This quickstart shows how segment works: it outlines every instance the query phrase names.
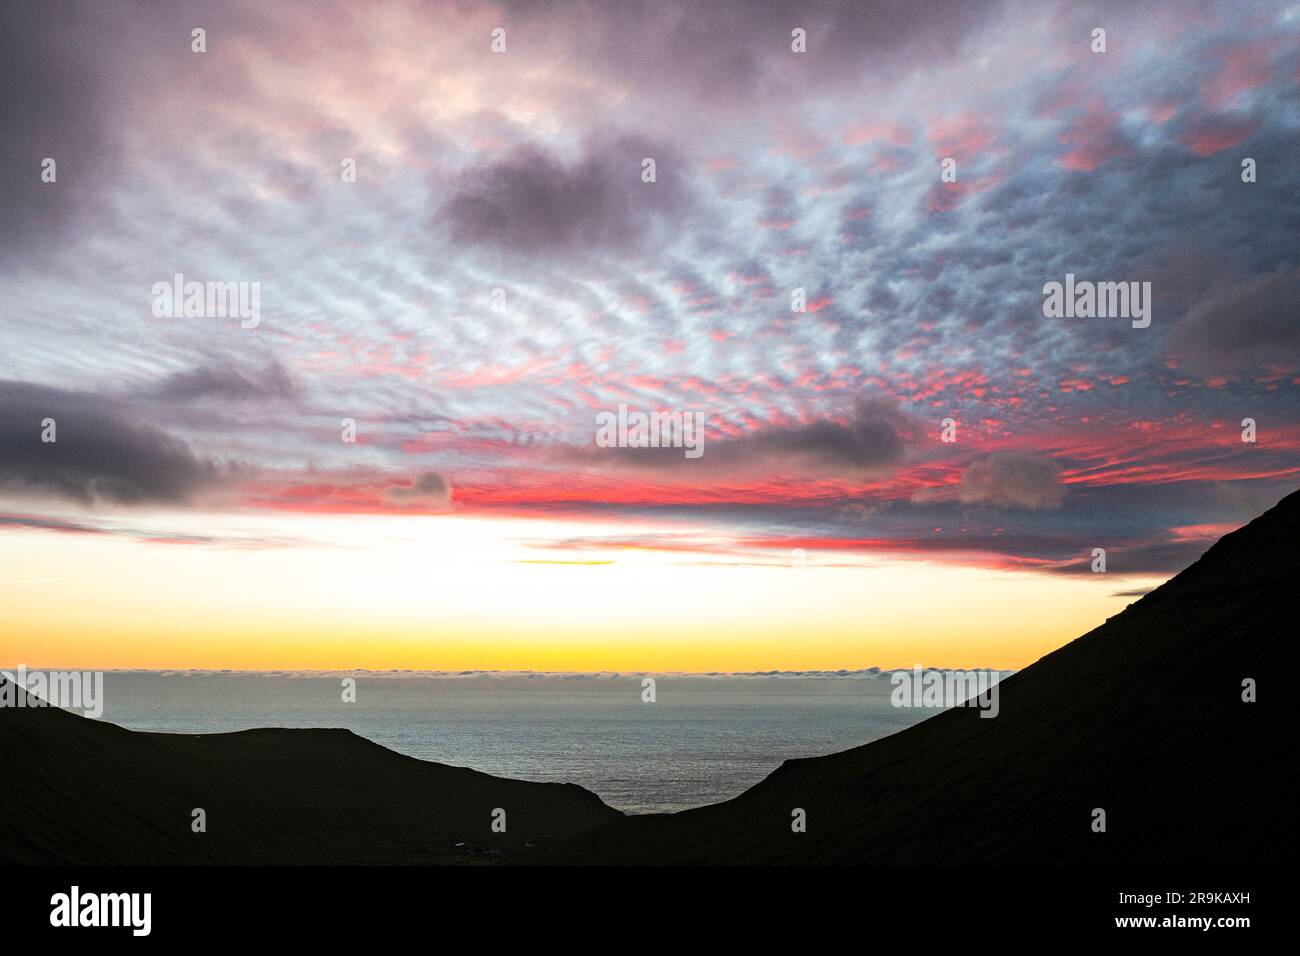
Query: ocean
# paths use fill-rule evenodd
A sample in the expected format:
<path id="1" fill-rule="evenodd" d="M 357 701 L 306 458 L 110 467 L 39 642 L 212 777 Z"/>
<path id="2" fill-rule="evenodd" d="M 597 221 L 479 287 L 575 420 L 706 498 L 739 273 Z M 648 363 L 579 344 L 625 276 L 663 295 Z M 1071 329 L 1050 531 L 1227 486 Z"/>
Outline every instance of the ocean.
<path id="1" fill-rule="evenodd" d="M 262 727 L 341 727 L 409 756 L 526 780 L 578 783 L 617 809 L 632 813 L 671 812 L 733 798 L 762 779 L 786 759 L 831 753 L 876 740 L 937 713 L 937 709 L 893 708 L 887 676 L 673 676 L 656 678 L 656 702 L 642 702 L 641 675 L 382 675 L 357 672 L 356 703 L 342 702 L 341 675 L 112 672 L 105 673 L 103 719 L 133 730 L 172 733 L 215 733 Z"/>

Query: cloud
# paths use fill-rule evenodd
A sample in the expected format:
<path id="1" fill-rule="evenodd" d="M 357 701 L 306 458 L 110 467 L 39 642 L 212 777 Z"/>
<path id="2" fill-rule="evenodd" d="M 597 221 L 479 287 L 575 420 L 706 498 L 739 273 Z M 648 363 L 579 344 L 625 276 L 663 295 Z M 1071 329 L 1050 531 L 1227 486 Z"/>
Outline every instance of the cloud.
<path id="1" fill-rule="evenodd" d="M 1197 157 L 1206 157 L 1238 145 L 1252 135 L 1258 127 L 1258 122 L 1248 116 L 1215 116 L 1199 117 L 1192 122 L 1182 136 L 1182 140 Z"/>
<path id="2" fill-rule="evenodd" d="M 908 440 L 918 428 L 913 418 L 902 411 L 894 400 L 876 396 L 860 395 L 855 399 L 852 415 L 845 421 L 823 418 L 799 424 L 761 427 L 749 434 L 723 438 L 711 437 L 706 424 L 702 456 L 688 460 L 678 447 L 640 448 L 597 447 L 567 448 L 560 452 L 561 457 L 592 466 L 628 467 L 650 471 L 670 469 L 714 477 L 730 475 L 766 473 L 773 475 L 838 475 L 860 477 L 863 473 L 892 466 L 901 461 Z"/>
<path id="3" fill-rule="evenodd" d="M 648 243 L 659 226 L 684 216 L 689 205 L 684 163 L 673 148 L 635 137 L 624 137 L 589 145 L 584 155 L 572 165 L 535 146 L 521 147 L 504 160 L 464 172 L 455 183 L 455 193 L 442 207 L 438 219 L 447 221 L 454 242 L 531 255 L 544 255 L 574 251 L 585 253 L 618 252 Z M 656 182 L 642 182 L 642 160 L 654 158 Z"/>
<path id="4" fill-rule="evenodd" d="M 509 0 L 504 5 L 514 21 L 532 35 L 541 30 L 555 38 L 568 38 L 569 56 L 608 75 L 609 82 L 653 91 L 657 99 L 667 92 L 729 104 L 739 100 L 747 106 L 770 95 L 798 95 L 808 87 L 820 90 L 874 74 L 886 76 L 926 60 L 951 58 L 984 23 L 997 18 L 1002 3 L 971 0 L 865 0 L 712 0 L 704 8 L 691 3 L 637 0 L 606 4 L 537 3 L 532 0 Z M 808 54 L 791 54 L 791 30 L 798 26 L 807 32 Z"/>
<path id="5" fill-rule="evenodd" d="M 1173 351 L 1190 370 L 1204 373 L 1227 372 L 1265 365 L 1300 365 L 1300 324 L 1296 319 L 1296 304 L 1300 299 L 1300 268 L 1281 267 L 1271 273 L 1256 276 L 1212 290 L 1204 300 L 1192 308 L 1175 329 L 1172 338 Z"/>
<path id="6" fill-rule="evenodd" d="M 115 156 L 109 142 L 104 111 L 105 93 L 99 58 L 82 51 L 74 37 L 81 36 L 67 10 L 49 4 L 0 3 L 0 127 L 5 133 L 0 138 L 0 206 L 4 211 L 4 228 L 0 233 L 0 246 L 6 253 L 3 259 L 37 249 L 60 236 L 78 215 L 86 212 Z M 42 163 L 46 157 L 56 160 L 56 182 L 42 182 Z"/>
<path id="7" fill-rule="evenodd" d="M 21 495 L 46 495 L 89 504 L 104 502 L 119 504 L 180 503 L 216 478 L 215 466 L 196 457 L 185 444 L 153 426 L 132 420 L 124 411 L 95 395 L 73 392 L 22 382 L 0 381 L 0 490 Z M 54 419 L 55 442 L 42 441 L 44 419 Z"/>
<path id="8" fill-rule="evenodd" d="M 1173 32 L 1160 7 L 1111 8 L 1129 52 L 1154 44 L 1169 51 L 1155 70 L 1117 48 L 1105 58 L 1088 53 L 1089 4 L 1045 18 L 1024 5 L 824 0 L 472 5 L 401 3 L 361 24 L 333 1 L 307 9 L 221 3 L 144 18 L 117 0 L 81 3 L 0 2 L 1 210 L 6 377 L 114 397 L 97 410 L 261 469 L 237 500 L 306 509 L 413 510 L 419 461 L 457 474 L 456 507 L 624 508 L 657 517 L 670 509 L 794 533 L 850 521 L 841 496 L 897 503 L 848 530 L 962 537 L 952 526 L 966 449 L 1046 448 L 1072 475 L 1062 509 L 961 516 L 1004 526 L 987 544 L 1061 528 L 1078 548 L 1102 532 L 1190 523 L 1212 509 L 1194 488 L 1296 481 L 1299 390 L 1274 375 L 1210 388 L 1165 364 L 1179 318 L 1192 361 L 1273 361 L 1300 350 L 1274 315 L 1253 347 L 1254 321 L 1237 313 L 1228 293 L 1295 261 L 1294 83 L 1295 33 L 1279 22 L 1233 18 L 1230 4 Z M 277 315 L 254 335 L 206 322 L 148 320 L 148 284 L 179 271 L 201 278 L 260 278 Z M 591 411 L 629 406 L 708 411 L 704 457 L 686 461 L 680 450 L 582 449 L 544 458 L 581 417 L 577 446 L 591 442 Z M 1197 104 L 1201 83 L 1225 42 L 1273 35 L 1281 43 L 1259 88 L 1226 88 L 1211 117 L 1249 117 L 1260 182 L 1243 185 L 1233 151 L 1195 155 L 1223 144 Z M 1070 271 L 1083 278 L 1153 280 L 1156 323 L 1146 336 L 1121 323 L 1040 321 L 1040 287 Z M 907 422 L 853 411 L 847 397 L 864 387 L 898 398 L 893 410 L 963 422 L 962 446 L 909 442 Z M 917 218 L 936 179 L 937 147 L 954 148 L 968 193 L 943 216 Z M 1268 441 L 1231 455 L 1211 424 L 1236 422 L 1255 415 Z M 265 358 L 277 353 L 312 405 L 296 403 Z M 793 287 L 834 302 L 802 317 L 788 310 Z M 48 140 L 60 161 L 60 184 L 46 188 L 36 176 Z M 1067 438 L 1086 420 L 1100 431 L 1095 450 L 1080 454 Z M 911 489 L 939 485 L 947 495 L 929 509 L 908 504 Z M 199 21 L 209 29 L 209 53 L 190 54 L 187 31 Z M 488 55 L 488 28 L 508 26 L 510 54 Z M 988 65 L 1012 61 L 1027 46 L 1038 53 L 1010 78 Z M 359 445 L 337 440 L 343 415 L 361 422 Z M 1072 149 L 1091 171 L 1063 175 L 1057 161 Z M 358 158 L 359 183 L 339 182 L 340 157 Z M 59 255 L 17 257 L 57 233 Z M 789 52 L 791 26 L 808 29 L 809 53 Z M 639 182 L 643 156 L 658 159 L 658 184 Z M 1123 492 L 1091 512 L 1087 496 L 1106 486 Z M 490 310 L 488 289 L 505 286 L 508 310 Z M 857 481 L 904 461 L 907 471 Z"/>
<path id="9" fill-rule="evenodd" d="M 1060 507 L 1066 490 L 1059 482 L 1060 467 L 1051 459 L 1037 452 L 1016 450 L 995 453 L 972 463 L 963 473 L 957 496 L 962 503 L 1007 508 L 1020 508 L 1032 510 L 1051 510 Z"/>
<path id="10" fill-rule="evenodd" d="M 450 480 L 438 472 L 430 471 L 420 474 L 408 485 L 398 485 L 389 489 L 388 494 L 394 500 L 405 503 L 449 507 L 452 491 Z"/>
<path id="11" fill-rule="evenodd" d="M 58 518 L 23 515 L 0 514 L 0 527 L 18 528 L 28 530 L 54 531 L 71 534 L 107 534 L 107 530 L 85 523 Z"/>
<path id="12" fill-rule="evenodd" d="M 203 398 L 215 398 L 231 400 L 270 399 L 287 399 L 297 395 L 297 387 L 287 371 L 278 361 L 272 360 L 265 368 L 255 373 L 242 370 L 228 364 L 208 364 L 168 376 L 150 394 L 164 400 L 185 402 Z"/>
<path id="13" fill-rule="evenodd" d="M 884 398 L 860 396 L 855 401 L 853 417 L 846 423 L 824 420 L 787 428 L 769 428 L 723 445 L 723 454 L 739 460 L 755 458 L 807 465 L 834 471 L 845 469 L 857 471 L 892 465 L 901 459 L 905 445 L 904 435 L 911 430 L 912 422 L 900 410 L 896 402 Z"/>

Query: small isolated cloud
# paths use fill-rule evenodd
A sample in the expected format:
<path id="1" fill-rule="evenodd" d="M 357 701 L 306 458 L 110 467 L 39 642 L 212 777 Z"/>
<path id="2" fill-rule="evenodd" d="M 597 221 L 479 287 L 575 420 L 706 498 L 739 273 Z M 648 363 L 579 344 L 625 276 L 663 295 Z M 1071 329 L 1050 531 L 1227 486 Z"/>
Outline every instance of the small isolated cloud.
<path id="1" fill-rule="evenodd" d="M 958 492 L 958 499 L 965 504 L 989 505 L 995 507 L 1051 510 L 1060 507 L 1066 490 L 1059 482 L 1060 467 L 1051 459 L 1035 451 L 1007 451 L 995 453 L 972 463 L 964 472 Z"/>
<path id="2" fill-rule="evenodd" d="M 1112 592 L 1111 597 L 1125 597 L 1140 598 L 1154 591 L 1156 587 L 1137 588 Z"/>
<path id="3" fill-rule="evenodd" d="M 688 460 L 679 447 L 589 447 L 564 449 L 559 456 L 589 466 L 629 467 L 649 470 L 676 469 L 714 477 L 766 474 L 860 477 L 863 473 L 892 466 L 901 461 L 909 437 L 916 432 L 916 423 L 891 399 L 863 395 L 856 397 L 852 415 L 846 421 L 824 418 L 793 425 L 767 426 L 738 437 L 717 438 L 706 429 L 702 456 Z"/>
<path id="4" fill-rule="evenodd" d="M 389 497 L 398 502 L 406 504 L 439 507 L 449 507 L 452 490 L 451 482 L 439 472 L 429 471 L 419 475 L 408 485 L 397 485 L 388 490 Z"/>
<path id="5" fill-rule="evenodd" d="M 724 453 L 737 458 L 769 458 L 796 464 L 803 463 L 823 469 L 857 471 L 895 464 L 901 459 L 905 446 L 905 436 L 911 429 L 911 422 L 901 411 L 896 402 L 883 398 L 860 396 L 855 401 L 853 418 L 844 423 L 826 420 L 785 428 L 769 428 L 723 445 Z"/>
<path id="6" fill-rule="evenodd" d="M 119 504 L 179 503 L 216 478 L 216 467 L 194 455 L 186 444 L 155 427 L 133 419 L 126 411 L 97 396 L 21 382 L 0 382 L 0 491 L 21 495 L 46 495 L 89 504 L 104 502 Z M 47 420 L 53 420 L 53 442 L 43 441 Z"/>
<path id="7" fill-rule="evenodd" d="M 625 137 L 589 144 L 584 155 L 572 165 L 537 147 L 521 147 L 505 160 L 465 172 L 456 183 L 456 193 L 443 205 L 439 218 L 449 224 L 453 241 L 527 255 L 547 255 L 575 251 L 583 253 L 619 252 L 649 242 L 662 222 L 683 216 L 690 205 L 682 161 L 674 148 L 635 137 Z M 642 163 L 646 157 L 655 160 L 655 182 L 642 182 Z"/>
<path id="8" fill-rule="evenodd" d="M 1204 300 L 1192 308 L 1175 329 L 1172 338 L 1173 350 L 1185 367 L 1199 373 L 1223 373 L 1264 365 L 1300 366 L 1300 324 L 1296 317 L 1296 303 L 1300 301 L 1300 268 L 1284 267 L 1273 272 L 1252 277 L 1211 291 Z"/>
<path id="9" fill-rule="evenodd" d="M 1054 510 L 1060 506 L 1066 490 L 1059 482 L 1060 468 L 1051 458 L 1032 450 L 1014 450 L 994 453 L 971 463 L 963 473 L 959 484 L 936 488 L 923 488 L 912 495 L 912 503 L 921 505 L 956 500 L 964 504 L 1033 510 Z"/>
<path id="10" fill-rule="evenodd" d="M 243 370 L 228 364 L 209 364 L 173 374 L 164 379 L 152 392 L 155 397 L 171 401 L 188 401 L 211 398 L 236 401 L 254 399 L 285 399 L 294 397 L 297 391 L 295 384 L 285 368 L 273 359 L 265 368 L 254 372 Z"/>

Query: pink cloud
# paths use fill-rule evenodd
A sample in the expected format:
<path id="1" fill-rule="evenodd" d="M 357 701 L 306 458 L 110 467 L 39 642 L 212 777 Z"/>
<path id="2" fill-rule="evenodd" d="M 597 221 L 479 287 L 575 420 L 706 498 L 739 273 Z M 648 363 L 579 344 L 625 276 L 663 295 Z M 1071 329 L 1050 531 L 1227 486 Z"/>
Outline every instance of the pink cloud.
<path id="1" fill-rule="evenodd" d="M 1207 106 L 1215 110 L 1226 108 L 1237 96 L 1269 83 L 1272 71 L 1271 62 L 1280 42 L 1276 38 L 1240 42 L 1226 47 L 1221 54 L 1223 65 L 1216 71 L 1209 74 L 1202 83 L 1202 96 Z"/>
<path id="2" fill-rule="evenodd" d="M 1071 128 L 1061 135 L 1061 142 L 1070 148 L 1056 160 L 1061 166 L 1074 171 L 1091 172 L 1109 160 L 1123 154 L 1126 150 L 1123 139 L 1119 131 L 1118 120 L 1114 112 L 1098 107 L 1090 110 L 1077 120 Z"/>
<path id="3" fill-rule="evenodd" d="M 858 124 L 848 127 L 842 137 L 845 145 L 856 146 L 876 142 L 883 143 L 896 147 L 910 145 L 912 137 L 908 129 L 900 124 L 884 122 Z"/>
<path id="4" fill-rule="evenodd" d="M 974 113 L 968 112 L 946 116 L 929 126 L 928 136 L 931 143 L 941 155 L 968 159 L 984 150 L 994 141 L 996 133 L 990 126 Z"/>
<path id="5" fill-rule="evenodd" d="M 1256 121 L 1248 117 L 1214 116 L 1205 116 L 1194 122 L 1180 137 L 1182 142 L 1186 145 L 1198 156 L 1205 157 L 1237 145 L 1254 133 L 1258 126 Z"/>

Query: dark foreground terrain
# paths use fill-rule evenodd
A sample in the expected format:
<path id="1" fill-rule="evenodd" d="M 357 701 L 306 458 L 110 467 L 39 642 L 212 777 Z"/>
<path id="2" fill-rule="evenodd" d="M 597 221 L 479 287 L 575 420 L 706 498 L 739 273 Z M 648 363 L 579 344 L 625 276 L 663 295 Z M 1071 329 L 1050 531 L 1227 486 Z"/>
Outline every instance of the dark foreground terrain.
<path id="1" fill-rule="evenodd" d="M 479 863 L 527 857 L 538 843 L 571 837 L 620 814 L 578 785 L 521 782 L 403 756 L 345 730 L 270 729 L 206 735 L 141 734 L 58 709 L 0 709 L 0 863 L 151 864 L 200 863 Z M 190 828 L 193 808 L 206 810 L 208 831 L 197 835 Z M 492 833 L 492 814 L 497 807 L 506 810 L 506 834 Z"/>
<path id="2" fill-rule="evenodd" d="M 1000 716 L 985 720 L 973 709 L 956 708 L 881 741 L 832 756 L 788 761 L 766 780 L 732 801 L 679 814 L 624 817 L 578 786 L 519 782 L 408 758 L 341 730 L 267 730 L 199 736 L 136 733 L 53 709 L 0 709 L 0 863 L 386 863 L 455 862 L 568 863 L 946 863 L 1251 864 L 1297 860 L 1293 814 L 1300 791 L 1294 737 L 1300 713 L 1293 688 L 1300 617 L 1300 496 L 1297 492 L 1250 525 L 1219 540 L 1197 563 L 1101 626 L 1000 684 Z M 191 833 L 191 809 L 207 810 L 208 833 Z M 491 812 L 507 810 L 507 834 L 491 833 Z M 1242 702 L 1242 681 L 1257 680 L 1259 703 Z M 793 809 L 806 811 L 807 833 L 791 832 Z M 1106 833 L 1091 829 L 1096 807 L 1106 811 Z"/>
<path id="3" fill-rule="evenodd" d="M 1300 766 L 1294 743 L 1300 711 L 1293 682 L 1300 658 L 1300 492 L 1249 525 L 1222 538 L 1193 565 L 1107 622 L 1000 683 L 1000 715 L 990 720 L 958 707 L 870 745 L 824 757 L 788 761 L 761 783 L 730 802 L 669 816 L 620 819 L 574 841 L 549 858 L 564 862 L 981 864 L 1251 864 L 1297 860 L 1295 808 L 1300 800 Z M 807 811 L 807 833 L 791 833 L 792 808 Z M 1259 703 L 1242 702 L 1242 681 L 1256 680 Z M 1106 833 L 1090 829 L 1095 808 L 1106 810 Z"/>

